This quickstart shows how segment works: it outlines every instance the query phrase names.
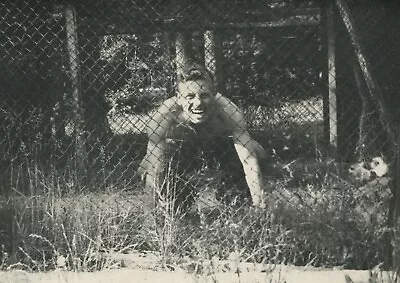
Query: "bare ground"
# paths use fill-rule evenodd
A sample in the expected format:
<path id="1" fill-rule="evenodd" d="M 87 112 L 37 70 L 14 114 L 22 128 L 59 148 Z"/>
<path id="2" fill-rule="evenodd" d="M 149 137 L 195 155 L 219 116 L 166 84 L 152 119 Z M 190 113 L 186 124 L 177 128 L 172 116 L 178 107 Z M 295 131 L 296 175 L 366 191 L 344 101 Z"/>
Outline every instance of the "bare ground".
<path id="1" fill-rule="evenodd" d="M 21 271 L 0 272 L 0 283 L 20 283 L 25 282 L 29 283 L 62 282 L 102 283 L 123 282 L 133 282 L 137 283 L 148 282 L 161 282 L 165 283 L 170 282 L 176 283 L 185 282 L 246 282 L 250 283 L 255 282 L 274 282 L 298 283 L 302 282 L 309 283 L 346 283 L 345 275 L 349 275 L 354 282 L 369 282 L 369 271 L 340 270 L 321 270 L 307 269 L 295 267 L 284 267 L 271 273 L 254 271 L 250 272 L 243 272 L 238 274 L 231 272 L 222 272 L 214 274 L 204 275 L 200 275 L 190 274 L 181 270 L 179 271 L 156 271 L 140 269 L 130 269 L 106 270 L 98 272 L 78 272 L 58 271 L 43 273 L 29 273 Z M 390 282 L 389 280 L 379 281 L 380 282 Z"/>
<path id="2" fill-rule="evenodd" d="M 6 271 L 0 272 L 0 283 L 41 283 L 45 282 L 66 283 L 96 283 L 131 282 L 139 283 L 146 282 L 161 282 L 165 283 L 169 282 L 178 283 L 185 282 L 204 283 L 237 282 L 254 283 L 259 282 L 278 283 L 329 283 L 370 282 L 371 274 L 369 271 L 363 271 L 336 269 L 327 269 L 308 267 L 299 267 L 283 265 L 266 265 L 246 263 L 237 263 L 230 261 L 221 261 L 213 259 L 207 262 L 195 263 L 194 262 L 178 265 L 166 265 L 162 266 L 155 256 L 143 256 L 139 253 L 128 255 L 117 255 L 117 260 L 124 263 L 124 268 L 107 269 L 102 271 L 94 272 L 74 272 L 57 269 L 56 271 L 32 273 L 18 270 Z M 387 283 L 395 282 L 389 273 L 376 270 L 372 273 L 378 276 L 377 280 L 372 282 Z M 345 277 L 346 275 L 350 277 L 352 281 L 346 281 Z"/>

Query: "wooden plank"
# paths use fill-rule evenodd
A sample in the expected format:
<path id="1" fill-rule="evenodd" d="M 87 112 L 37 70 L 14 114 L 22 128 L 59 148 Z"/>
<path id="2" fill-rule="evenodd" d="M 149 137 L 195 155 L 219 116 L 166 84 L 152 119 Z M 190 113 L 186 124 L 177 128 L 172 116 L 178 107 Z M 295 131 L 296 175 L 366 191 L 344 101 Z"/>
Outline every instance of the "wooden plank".
<path id="1" fill-rule="evenodd" d="M 359 68 L 356 64 L 354 64 L 353 71 L 357 87 L 358 93 L 360 97 L 361 101 L 361 111 L 359 120 L 358 131 L 358 138 L 356 150 L 356 156 L 358 161 L 362 161 L 367 155 L 366 141 L 367 139 L 365 120 L 367 116 L 368 99 L 365 94 L 362 87 L 362 81 Z"/>
<path id="2" fill-rule="evenodd" d="M 76 18 L 76 10 L 72 5 L 68 5 L 65 9 L 65 18 L 67 42 L 67 47 L 69 58 L 69 69 L 72 88 L 72 95 L 74 118 L 74 129 L 76 152 L 76 161 L 77 169 L 81 176 L 85 176 L 87 156 L 84 137 L 84 129 L 83 112 L 81 100 L 81 88 L 79 76 L 80 74 L 80 66 L 78 48 L 78 42 Z"/>
<path id="3" fill-rule="evenodd" d="M 225 86 L 224 73 L 222 69 L 223 57 L 222 42 L 219 33 L 216 31 L 205 31 L 204 36 L 204 54 L 205 64 L 209 70 L 213 73 L 215 79 L 217 91 L 224 94 Z"/>
<path id="4" fill-rule="evenodd" d="M 304 16 L 300 15 L 298 16 L 294 16 L 286 17 L 272 21 L 254 22 L 237 22 L 215 23 L 206 23 L 207 28 L 212 28 L 216 29 L 225 28 L 236 28 L 240 29 L 247 28 L 271 28 L 278 27 L 297 26 L 318 25 L 320 22 L 320 15 L 310 16 Z"/>
<path id="5" fill-rule="evenodd" d="M 175 56 L 176 60 L 177 75 L 179 76 L 179 73 L 180 75 L 182 69 L 191 58 L 191 38 L 189 34 L 185 33 L 177 33 L 176 35 L 175 44 L 175 48 L 176 52 Z"/>
<path id="6" fill-rule="evenodd" d="M 337 157 L 338 136 L 338 132 L 337 128 L 338 124 L 337 103 L 337 96 L 336 92 L 337 88 L 336 77 L 336 65 L 335 42 L 334 17 L 333 8 L 333 4 L 329 1 L 326 7 L 326 20 L 327 38 L 328 42 L 327 46 L 328 60 L 328 92 L 329 100 L 328 98 L 329 118 L 329 141 L 331 148 L 331 153 L 333 157 Z"/>
<path id="7" fill-rule="evenodd" d="M 204 53 L 205 64 L 208 69 L 216 76 L 216 58 L 215 49 L 214 32 L 209 30 L 204 32 Z"/>
<path id="8" fill-rule="evenodd" d="M 146 28 L 128 23 L 124 23 L 124 25 L 101 26 L 95 25 L 91 25 L 90 27 L 93 31 L 102 36 L 107 35 L 113 35 L 136 34 L 157 32 L 164 31 L 170 31 L 181 32 L 191 30 L 191 31 L 206 30 L 229 29 L 253 29 L 276 28 L 311 26 L 315 26 L 320 24 L 320 15 L 305 16 L 303 15 L 286 17 L 278 19 L 266 21 L 255 21 L 237 22 L 227 21 L 218 23 L 205 21 L 199 25 L 199 23 L 184 23 L 179 19 L 166 19 L 149 22 Z"/>
<path id="9" fill-rule="evenodd" d="M 165 67 L 168 71 L 168 73 L 173 73 L 174 71 L 172 66 L 172 62 L 174 62 L 174 43 L 174 38 L 173 33 L 165 32 L 162 36 L 162 42 L 165 54 L 167 54 L 163 57 Z M 174 88 L 175 82 L 173 77 L 169 76 L 168 77 L 165 86 L 167 90 L 167 94 L 168 96 L 174 93 Z"/>
<path id="10" fill-rule="evenodd" d="M 264 4 L 262 4 L 256 7 L 250 8 L 246 10 L 246 8 L 248 5 L 246 2 L 242 7 L 243 15 L 251 15 L 255 16 L 259 15 L 265 18 L 285 17 L 298 16 L 312 16 L 319 15 L 321 11 L 318 7 L 312 8 L 295 8 L 291 7 L 283 8 L 270 8 Z"/>

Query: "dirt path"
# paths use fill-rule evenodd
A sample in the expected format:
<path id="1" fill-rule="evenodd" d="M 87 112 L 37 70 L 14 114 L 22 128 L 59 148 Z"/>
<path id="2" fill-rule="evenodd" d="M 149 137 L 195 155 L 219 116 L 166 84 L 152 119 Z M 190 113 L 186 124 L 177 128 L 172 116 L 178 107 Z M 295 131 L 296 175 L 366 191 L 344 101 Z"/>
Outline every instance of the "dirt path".
<path id="1" fill-rule="evenodd" d="M 45 283 L 50 282 L 59 283 L 94 283 L 133 282 L 137 283 L 148 282 L 160 282 L 165 283 L 170 282 L 174 283 L 189 282 L 197 282 L 201 283 L 216 282 L 244 282 L 248 283 L 257 282 L 261 282 L 312 283 L 345 283 L 345 274 L 349 275 L 354 282 L 368 282 L 370 272 L 364 271 L 338 270 L 325 270 L 310 268 L 302 268 L 287 266 L 278 266 L 272 272 L 260 271 L 242 271 L 239 275 L 232 272 L 220 272 L 208 275 L 196 275 L 190 274 L 182 270 L 176 271 L 158 271 L 138 269 L 129 269 L 107 270 L 89 273 L 87 272 L 78 273 L 61 271 L 56 271 L 44 273 L 30 273 L 19 271 L 0 272 L 0 283 Z M 377 282 L 388 282 L 387 280 Z"/>

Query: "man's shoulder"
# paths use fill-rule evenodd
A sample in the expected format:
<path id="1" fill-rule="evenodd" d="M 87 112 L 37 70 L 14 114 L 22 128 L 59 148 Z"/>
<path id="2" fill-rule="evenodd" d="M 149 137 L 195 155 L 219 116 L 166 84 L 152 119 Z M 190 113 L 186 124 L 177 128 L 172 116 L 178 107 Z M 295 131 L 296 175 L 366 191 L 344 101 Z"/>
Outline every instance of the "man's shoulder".
<path id="1" fill-rule="evenodd" d="M 166 100 L 156 109 L 150 115 L 150 120 L 148 124 L 148 135 L 150 136 L 155 135 L 160 137 L 164 136 L 165 132 L 169 130 L 169 128 L 173 125 L 176 118 L 177 113 L 179 110 L 179 106 L 177 103 L 177 97 L 171 97 Z"/>
<path id="2" fill-rule="evenodd" d="M 244 118 L 242 111 L 233 101 L 226 97 L 218 93 L 216 96 L 216 103 L 218 111 L 219 114 L 224 121 L 229 124 L 234 128 L 240 127 L 241 128 L 245 127 L 245 123 Z"/>
<path id="3" fill-rule="evenodd" d="M 174 96 L 163 101 L 156 111 L 157 112 L 161 114 L 172 114 L 178 107 L 177 98 L 178 97 Z"/>
<path id="4" fill-rule="evenodd" d="M 218 92 L 215 96 L 215 100 L 217 105 L 221 107 L 227 107 L 233 102 L 228 98 L 226 97 L 219 93 Z"/>
<path id="5" fill-rule="evenodd" d="M 176 114 L 179 110 L 179 104 L 177 103 L 177 99 L 175 96 L 163 101 L 158 108 L 157 108 L 150 113 L 150 115 L 153 121 L 154 120 L 159 121 L 172 118 L 174 116 L 176 116 Z"/>

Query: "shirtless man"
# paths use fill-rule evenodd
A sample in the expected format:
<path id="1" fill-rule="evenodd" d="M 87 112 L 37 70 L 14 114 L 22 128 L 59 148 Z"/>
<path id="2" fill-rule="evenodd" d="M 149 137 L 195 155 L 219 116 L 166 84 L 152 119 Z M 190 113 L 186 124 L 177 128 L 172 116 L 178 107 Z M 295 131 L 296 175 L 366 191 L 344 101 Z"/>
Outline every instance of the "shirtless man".
<path id="1" fill-rule="evenodd" d="M 190 156 L 180 156 L 190 160 L 195 158 L 193 148 L 200 147 L 209 151 L 211 144 L 218 145 L 209 158 L 214 158 L 212 154 L 221 155 L 230 147 L 222 143 L 218 144 L 218 139 L 222 141 L 228 137 L 231 146 L 237 154 L 226 156 L 221 163 L 221 168 L 230 168 L 223 166 L 238 157 L 241 174 L 237 172 L 229 172 L 233 177 L 242 175 L 250 194 L 253 205 L 259 207 L 265 207 L 263 196 L 263 182 L 258 159 L 266 156 L 265 151 L 248 133 L 243 115 L 237 106 L 227 98 L 216 92 L 212 74 L 204 66 L 197 64 L 188 64 L 178 76 L 177 95 L 168 99 L 156 111 L 148 125 L 147 133 L 149 139 L 147 147 L 147 152 L 139 167 L 139 174 L 145 179 L 147 192 L 152 192 L 163 184 L 163 173 L 166 167 L 168 144 L 176 140 L 193 140 L 189 150 Z M 202 142 L 206 140 L 212 140 L 216 137 L 217 143 Z"/>

